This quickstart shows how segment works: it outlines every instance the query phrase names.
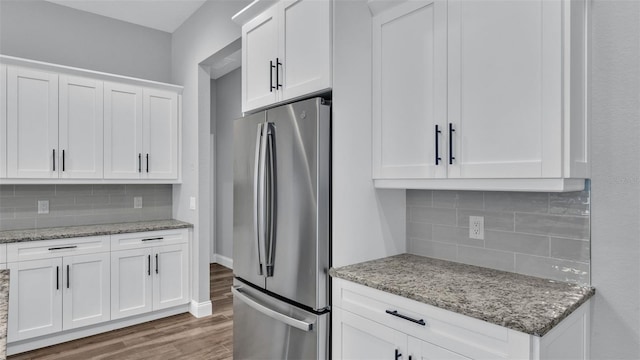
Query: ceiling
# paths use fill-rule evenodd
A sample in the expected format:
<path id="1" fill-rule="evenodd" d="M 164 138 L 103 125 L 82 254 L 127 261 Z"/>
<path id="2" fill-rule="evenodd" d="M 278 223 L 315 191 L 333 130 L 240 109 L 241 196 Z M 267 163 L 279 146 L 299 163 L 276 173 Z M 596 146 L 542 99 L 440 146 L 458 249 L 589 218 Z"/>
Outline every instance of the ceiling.
<path id="1" fill-rule="evenodd" d="M 96 14 L 155 29 L 167 32 L 172 33 L 198 9 L 207 0 L 45 0 L 53 3 Z"/>

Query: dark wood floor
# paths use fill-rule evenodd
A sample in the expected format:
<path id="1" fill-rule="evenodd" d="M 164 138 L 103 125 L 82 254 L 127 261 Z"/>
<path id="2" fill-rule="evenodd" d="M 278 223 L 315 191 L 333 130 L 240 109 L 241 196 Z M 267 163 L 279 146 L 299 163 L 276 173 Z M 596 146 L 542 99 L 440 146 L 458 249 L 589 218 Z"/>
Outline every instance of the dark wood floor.
<path id="1" fill-rule="evenodd" d="M 105 333 L 69 342 L 8 357 L 8 360 L 45 359 L 84 360 L 91 359 L 110 359 L 115 360 L 152 359 L 229 360 L 233 358 L 232 329 L 233 321 L 232 295 L 230 289 L 232 285 L 232 271 L 217 264 L 211 264 L 210 273 L 211 298 L 213 303 L 213 316 L 198 319 L 187 313 L 174 316 Z"/>

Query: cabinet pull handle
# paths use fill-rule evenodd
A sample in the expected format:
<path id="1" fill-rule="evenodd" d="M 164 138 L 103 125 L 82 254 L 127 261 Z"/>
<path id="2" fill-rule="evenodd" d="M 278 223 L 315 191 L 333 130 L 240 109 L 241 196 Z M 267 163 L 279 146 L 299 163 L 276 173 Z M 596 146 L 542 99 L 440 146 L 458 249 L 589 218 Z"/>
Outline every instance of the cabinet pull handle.
<path id="1" fill-rule="evenodd" d="M 148 241 L 163 240 L 163 237 L 157 237 L 153 238 L 147 238 L 140 240 L 142 241 L 144 241 L 142 242 Z"/>
<path id="2" fill-rule="evenodd" d="M 151 255 L 148 255 L 148 276 L 151 276 Z"/>
<path id="3" fill-rule="evenodd" d="M 51 171 L 56 171 L 56 166 L 55 168 L 56 162 L 55 149 L 53 149 L 53 153 L 52 157 L 53 161 L 53 170 Z"/>
<path id="4" fill-rule="evenodd" d="M 276 66 L 273 65 L 273 61 L 270 61 L 270 66 L 269 70 L 270 74 L 270 92 L 273 92 L 274 88 L 275 89 L 277 88 L 273 86 L 273 71 Z"/>
<path id="5" fill-rule="evenodd" d="M 149 155 L 147 152 L 146 157 L 146 172 L 149 173 Z"/>
<path id="6" fill-rule="evenodd" d="M 282 87 L 282 84 L 280 84 L 280 79 L 279 72 L 280 66 L 281 68 L 283 64 L 279 61 L 279 58 L 276 58 L 276 89 L 278 89 Z"/>
<path id="7" fill-rule="evenodd" d="M 48 248 L 49 251 L 59 250 L 66 249 L 70 249 L 77 248 L 77 246 L 75 245 L 71 246 L 66 246 L 56 247 Z"/>
<path id="8" fill-rule="evenodd" d="M 141 170 L 141 153 L 139 153 L 138 160 L 139 165 L 138 168 L 139 173 L 143 172 Z"/>
<path id="9" fill-rule="evenodd" d="M 411 354 L 408 358 L 408 360 L 412 360 L 412 356 Z"/>
<path id="10" fill-rule="evenodd" d="M 417 320 L 412 318 L 405 315 L 400 314 L 397 310 L 386 310 L 386 313 L 418 324 L 424 326 L 426 326 L 426 324 L 424 320 L 422 319 Z"/>
<path id="11" fill-rule="evenodd" d="M 399 359 L 402 355 L 397 348 L 396 350 L 395 348 L 395 360 Z"/>
<path id="12" fill-rule="evenodd" d="M 455 132 L 455 130 L 452 123 L 449 123 L 449 164 L 453 164 L 453 160 L 455 160 L 455 158 L 453 155 L 453 132 Z"/>
<path id="13" fill-rule="evenodd" d="M 158 254 L 156 254 L 155 257 L 155 262 L 156 260 L 155 267 L 155 273 L 158 274 L 159 272 L 158 267 L 159 261 Z"/>
<path id="14" fill-rule="evenodd" d="M 56 290 L 59 290 L 59 266 L 56 266 Z"/>
<path id="15" fill-rule="evenodd" d="M 65 169 L 65 151 L 63 148 L 62 153 L 62 170 L 64 173 Z"/>
<path id="16" fill-rule="evenodd" d="M 442 132 L 439 128 L 439 127 L 436 123 L 435 128 L 435 165 L 439 165 L 440 161 L 442 160 L 439 154 L 439 136 Z"/>
<path id="17" fill-rule="evenodd" d="M 68 290 L 70 287 L 70 267 L 71 266 L 67 265 L 67 273 L 66 286 Z"/>

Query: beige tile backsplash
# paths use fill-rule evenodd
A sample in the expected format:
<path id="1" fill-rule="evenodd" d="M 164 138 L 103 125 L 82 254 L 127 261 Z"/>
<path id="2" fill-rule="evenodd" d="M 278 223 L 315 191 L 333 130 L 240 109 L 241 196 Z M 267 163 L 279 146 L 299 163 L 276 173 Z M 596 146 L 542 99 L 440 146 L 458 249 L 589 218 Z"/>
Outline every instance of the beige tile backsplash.
<path id="1" fill-rule="evenodd" d="M 497 192 L 407 190 L 407 244 L 408 252 L 416 254 L 529 275 L 583 284 L 588 284 L 590 280 L 590 191 L 559 193 Z M 481 240 L 469 238 L 469 216 L 484 216 L 485 238 Z"/>

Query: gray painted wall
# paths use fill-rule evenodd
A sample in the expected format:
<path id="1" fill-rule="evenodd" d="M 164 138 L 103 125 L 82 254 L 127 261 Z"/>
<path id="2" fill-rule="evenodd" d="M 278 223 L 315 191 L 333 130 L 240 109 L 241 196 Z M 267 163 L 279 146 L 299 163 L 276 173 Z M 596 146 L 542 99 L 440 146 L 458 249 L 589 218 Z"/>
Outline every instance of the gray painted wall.
<path id="1" fill-rule="evenodd" d="M 170 219 L 172 214 L 172 185 L 0 185 L 0 230 L 26 229 L 68 226 Z M 49 200 L 49 214 L 37 214 L 37 200 Z M 143 208 L 134 210 L 134 196 L 141 196 L 143 201 Z"/>
<path id="2" fill-rule="evenodd" d="M 562 193 L 547 193 L 407 190 L 407 246 L 410 253 L 540 277 L 583 284 L 589 284 L 589 220 L 590 202 L 589 191 Z M 469 238 L 469 216 L 484 216 L 485 235 L 483 240 Z"/>
<path id="3" fill-rule="evenodd" d="M 215 234 L 215 253 L 232 259 L 233 241 L 233 121 L 242 116 L 241 103 L 241 69 L 239 68 L 211 82 L 215 83 L 215 126 L 212 130 L 215 136 L 216 194 L 215 215 L 216 219 Z"/>
<path id="4" fill-rule="evenodd" d="M 594 0 L 592 4 L 592 95 L 591 100 L 592 200 L 591 233 L 592 255 L 592 284 L 597 290 L 594 301 L 592 320 L 591 355 L 593 359 L 640 359 L 640 21 L 640 1 L 620 1 Z"/>
<path id="5" fill-rule="evenodd" d="M 41 61 L 163 82 L 169 82 L 171 73 L 171 35 L 168 33 L 81 11 L 40 0 L 1 0 L 0 5 L 0 54 L 26 58 Z"/>
<path id="6" fill-rule="evenodd" d="M 212 158 L 210 158 L 211 142 L 210 138 L 211 130 L 211 83 L 208 70 L 199 65 L 205 60 L 241 36 L 241 27 L 230 20 L 232 16 L 251 2 L 247 0 L 234 1 L 208 1 L 181 26 L 172 34 L 172 82 L 184 85 L 183 100 L 183 184 L 174 186 L 173 193 L 174 217 L 194 224 L 193 232 L 192 271 L 192 300 L 202 303 L 209 302 L 209 268 L 211 241 L 209 225 L 213 218 L 211 212 L 210 195 Z M 197 198 L 197 210 L 189 210 L 189 199 L 192 196 Z"/>

